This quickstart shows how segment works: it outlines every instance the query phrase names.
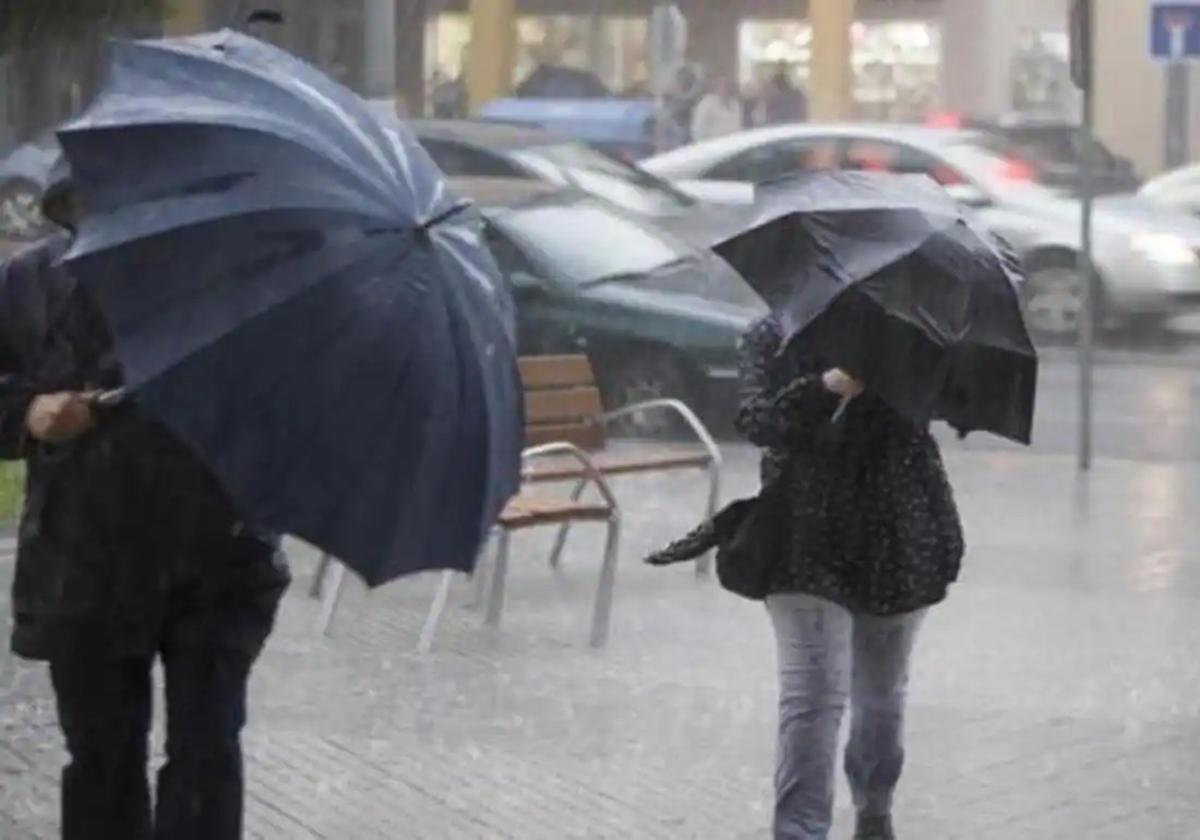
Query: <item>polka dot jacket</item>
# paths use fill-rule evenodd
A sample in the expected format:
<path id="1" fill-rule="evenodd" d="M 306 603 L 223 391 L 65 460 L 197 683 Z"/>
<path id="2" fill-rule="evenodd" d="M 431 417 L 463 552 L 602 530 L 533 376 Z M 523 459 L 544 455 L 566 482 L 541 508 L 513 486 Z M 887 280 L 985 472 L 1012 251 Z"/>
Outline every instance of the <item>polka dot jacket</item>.
<path id="1" fill-rule="evenodd" d="M 771 524 L 780 528 L 781 544 L 787 547 L 769 577 L 769 592 L 804 592 L 836 602 L 853 611 L 884 616 L 907 613 L 941 601 L 958 574 L 964 547 L 961 523 L 936 442 L 925 429 L 914 426 L 868 392 L 851 401 L 837 423 L 830 422 L 841 399 L 824 388 L 821 375 L 829 366 L 794 346 L 781 356 L 782 335 L 776 319 L 769 317 L 756 323 L 743 338 L 739 360 L 742 394 L 737 420 L 738 432 L 763 449 L 763 482 L 782 481 L 784 522 Z"/>

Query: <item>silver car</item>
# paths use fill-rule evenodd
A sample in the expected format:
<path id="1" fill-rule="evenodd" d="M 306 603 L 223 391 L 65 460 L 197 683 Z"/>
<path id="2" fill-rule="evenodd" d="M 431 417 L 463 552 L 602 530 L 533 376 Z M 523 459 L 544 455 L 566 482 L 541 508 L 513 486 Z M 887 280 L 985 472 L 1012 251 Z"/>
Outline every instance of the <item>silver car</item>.
<path id="1" fill-rule="evenodd" d="M 677 149 L 642 162 L 647 171 L 672 180 L 696 197 L 706 197 L 708 184 L 731 181 L 760 182 L 800 170 L 831 168 L 886 171 L 929 175 L 978 214 L 983 222 L 1012 243 L 1024 257 L 1030 276 L 1023 290 L 1030 329 L 1045 337 L 1067 337 L 1075 331 L 1082 316 L 1083 285 L 1075 264 L 1080 245 L 1080 202 L 1036 183 L 1034 170 L 992 136 L 975 132 L 896 126 L 848 125 L 795 125 L 751 131 Z M 1133 196 L 1114 196 L 1098 199 L 1095 216 L 1095 260 L 1100 290 L 1098 314 L 1103 322 L 1155 326 L 1167 318 L 1200 305 L 1200 220 Z"/>
<path id="2" fill-rule="evenodd" d="M 1166 173 L 1144 184 L 1138 195 L 1147 201 L 1194 215 L 1200 215 L 1200 165 L 1192 165 Z"/>

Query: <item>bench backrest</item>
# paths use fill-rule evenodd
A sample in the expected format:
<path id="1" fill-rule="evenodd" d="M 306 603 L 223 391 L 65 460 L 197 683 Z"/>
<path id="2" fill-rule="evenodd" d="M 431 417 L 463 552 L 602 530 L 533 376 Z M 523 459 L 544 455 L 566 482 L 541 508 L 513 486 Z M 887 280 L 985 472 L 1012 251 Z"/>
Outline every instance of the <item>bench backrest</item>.
<path id="1" fill-rule="evenodd" d="M 602 402 L 589 359 L 582 355 L 524 357 L 519 361 L 523 383 L 526 418 L 526 445 L 530 446 L 563 441 L 572 443 L 590 451 L 602 449 L 606 443 L 603 425 L 597 421 L 603 410 Z"/>

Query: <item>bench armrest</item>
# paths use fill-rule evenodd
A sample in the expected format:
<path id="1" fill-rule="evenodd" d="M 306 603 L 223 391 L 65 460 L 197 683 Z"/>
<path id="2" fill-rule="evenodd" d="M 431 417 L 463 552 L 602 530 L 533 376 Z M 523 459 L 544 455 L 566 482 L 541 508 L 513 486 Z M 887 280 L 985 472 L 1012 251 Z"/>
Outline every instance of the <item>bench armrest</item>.
<path id="1" fill-rule="evenodd" d="M 583 449 L 569 442 L 555 442 L 526 449 L 522 454 L 522 462 L 527 462 L 541 458 L 568 457 L 576 461 L 587 479 L 596 486 L 607 506 L 614 512 L 619 511 L 619 505 L 608 481 Z"/>
<path id="2" fill-rule="evenodd" d="M 599 421 L 606 426 L 633 414 L 645 411 L 656 411 L 676 414 L 688 426 L 711 458 L 714 465 L 719 468 L 722 464 L 722 458 L 719 447 L 711 433 L 691 408 L 681 401 L 673 399 L 656 399 L 623 407 L 600 416 Z"/>

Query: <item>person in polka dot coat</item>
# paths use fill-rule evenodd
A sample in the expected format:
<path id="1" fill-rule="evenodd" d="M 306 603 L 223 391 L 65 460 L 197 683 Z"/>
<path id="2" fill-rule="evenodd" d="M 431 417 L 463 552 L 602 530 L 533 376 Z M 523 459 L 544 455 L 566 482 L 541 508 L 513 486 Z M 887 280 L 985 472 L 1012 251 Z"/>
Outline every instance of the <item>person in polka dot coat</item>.
<path id="1" fill-rule="evenodd" d="M 858 817 L 856 838 L 893 839 L 892 802 L 904 759 L 903 724 L 909 657 L 926 608 L 943 600 L 959 571 L 965 544 L 957 509 L 936 442 L 927 429 L 913 425 L 852 379 L 794 341 L 783 353 L 783 337 L 777 318 L 770 316 L 754 325 L 743 338 L 740 367 L 743 396 L 736 422 L 739 432 L 763 450 L 763 484 L 773 483 L 780 491 L 779 521 L 764 525 L 777 529 L 778 558 L 769 570 L 766 603 L 776 634 L 780 672 L 780 712 L 774 836 L 791 840 L 825 840 L 831 829 L 837 744 L 845 708 L 851 709 L 851 730 L 844 761 Z"/>

